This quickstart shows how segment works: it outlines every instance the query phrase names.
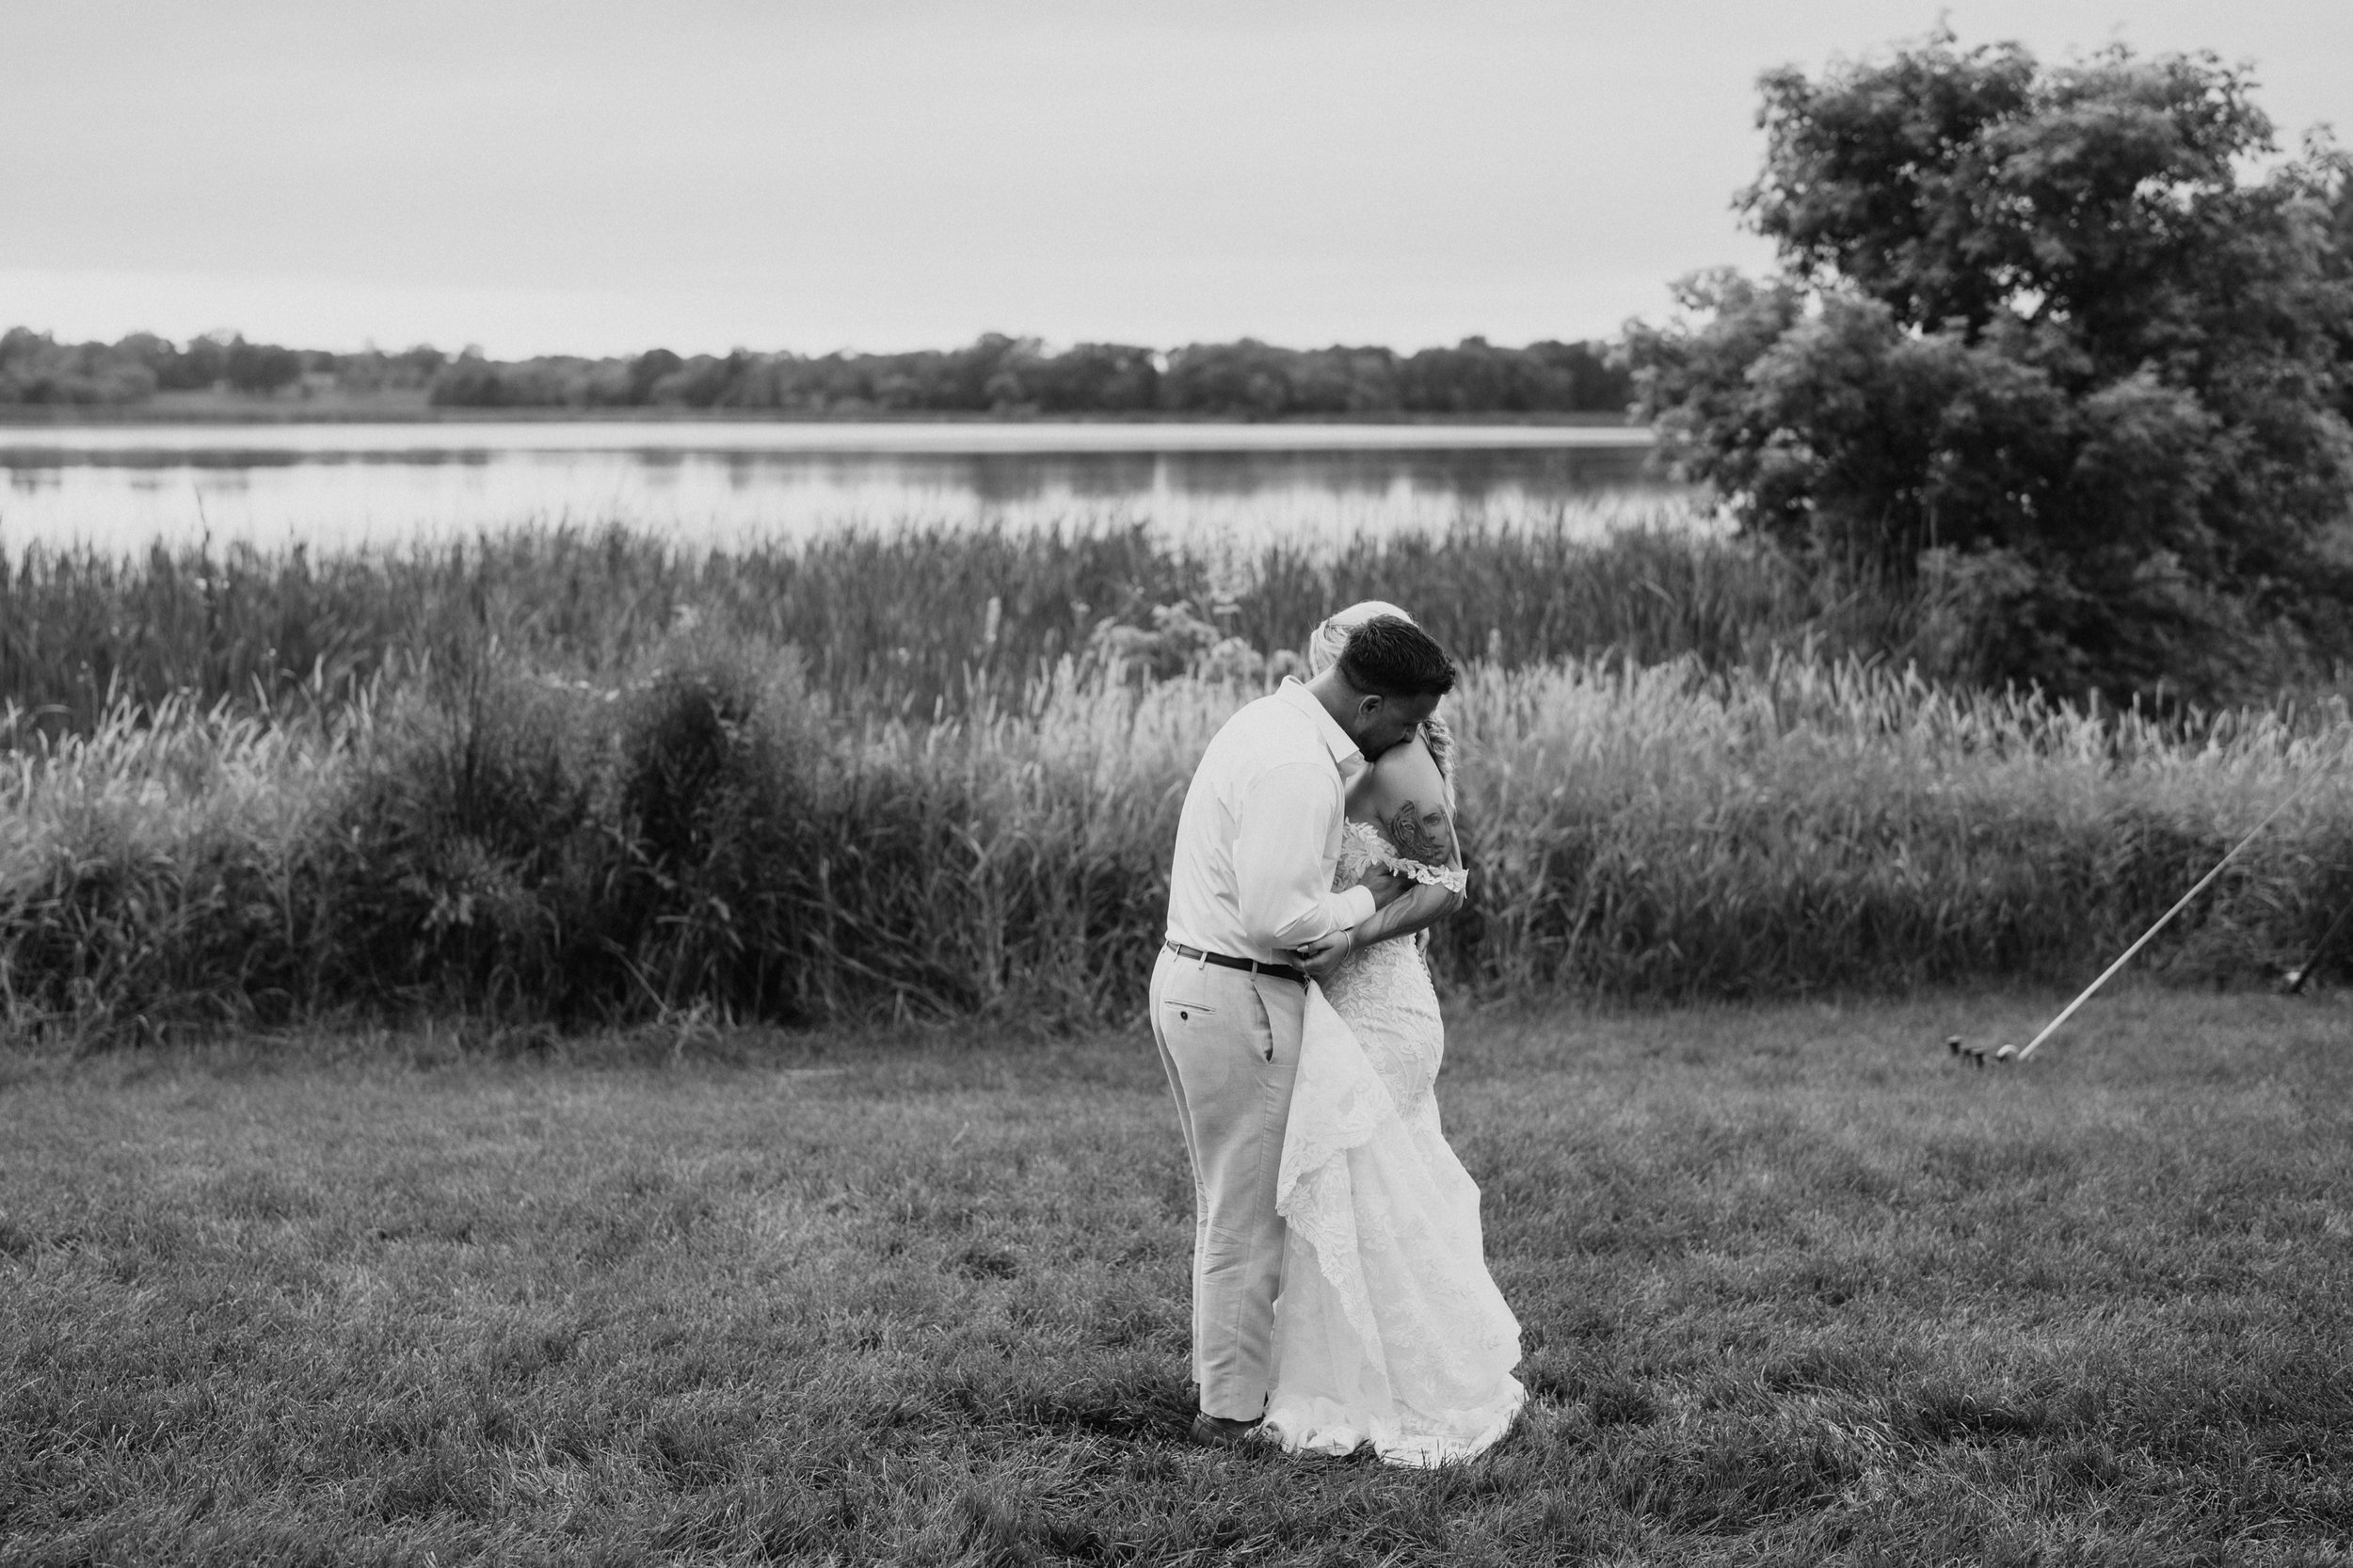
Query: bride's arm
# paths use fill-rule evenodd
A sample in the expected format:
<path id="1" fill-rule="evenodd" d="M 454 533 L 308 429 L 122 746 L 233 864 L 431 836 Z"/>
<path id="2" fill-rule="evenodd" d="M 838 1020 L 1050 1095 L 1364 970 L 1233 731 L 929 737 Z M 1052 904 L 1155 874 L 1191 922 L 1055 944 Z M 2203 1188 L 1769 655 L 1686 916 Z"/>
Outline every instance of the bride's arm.
<path id="1" fill-rule="evenodd" d="M 1422 740 L 1417 735 L 1384 755 L 1351 792 L 1348 806 L 1351 820 L 1373 823 L 1398 853 L 1397 867 L 1416 879 L 1404 883 L 1405 892 L 1357 925 L 1296 951 L 1299 963 L 1312 978 L 1326 979 L 1353 952 L 1374 943 L 1417 933 L 1457 911 L 1466 901 L 1459 840 L 1446 801 L 1445 780 Z"/>
<path id="2" fill-rule="evenodd" d="M 1353 929 L 1353 947 L 1360 949 L 1377 942 L 1415 934 L 1452 915 L 1467 902 L 1465 893 L 1445 886 L 1417 883 L 1402 896 Z"/>
<path id="3" fill-rule="evenodd" d="M 1445 782 L 1424 744 L 1416 736 L 1382 758 L 1371 772 L 1357 805 L 1395 848 L 1401 862 L 1444 877 L 1446 881 L 1416 882 L 1406 893 L 1353 928 L 1353 945 L 1357 948 L 1416 933 L 1455 913 L 1465 903 L 1459 841 L 1446 801 Z"/>

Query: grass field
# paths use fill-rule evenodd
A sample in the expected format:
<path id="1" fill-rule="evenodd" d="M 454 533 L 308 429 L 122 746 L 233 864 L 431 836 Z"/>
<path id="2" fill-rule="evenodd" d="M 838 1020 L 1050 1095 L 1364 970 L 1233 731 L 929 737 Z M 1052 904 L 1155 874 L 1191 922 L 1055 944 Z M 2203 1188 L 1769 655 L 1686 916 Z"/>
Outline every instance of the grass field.
<path id="1" fill-rule="evenodd" d="M 1057 1040 L 658 1031 L 550 1047 L 543 1036 L 373 1035 L 0 1062 L 0 1562 L 729 1561 L 1531 1562 L 2330 1562 L 2353 1533 L 2353 1006 L 2343 993 L 2301 999 L 2173 991 L 2105 996 L 2026 1069 L 1966 1072 L 1941 1050 L 1945 1034 L 2019 1038 L 2063 999 L 2034 992 L 1693 1012 L 1458 1013 L 1441 1094 L 1450 1135 L 1484 1190 L 1489 1257 L 1525 1328 L 1529 1415 L 1485 1461 L 1439 1474 L 1206 1452 L 1183 1445 L 1188 1181 L 1153 1052 L 1135 1030 Z"/>

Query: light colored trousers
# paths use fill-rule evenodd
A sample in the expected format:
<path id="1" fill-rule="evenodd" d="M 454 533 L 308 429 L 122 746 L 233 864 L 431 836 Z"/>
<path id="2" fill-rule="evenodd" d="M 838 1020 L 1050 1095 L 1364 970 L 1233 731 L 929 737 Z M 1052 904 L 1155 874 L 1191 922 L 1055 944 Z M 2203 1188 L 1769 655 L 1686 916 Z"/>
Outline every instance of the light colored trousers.
<path id="1" fill-rule="evenodd" d="M 1273 1384 L 1272 1346 L 1275 1297 L 1279 1289 L 1286 1227 L 1274 1209 L 1282 1146 L 1301 1047 L 1306 992 L 1301 984 L 1178 957 L 1163 948 L 1148 993 L 1153 1029 L 1172 1090 L 1193 1176 L 1196 1222 L 1193 1286 L 1193 1369 L 1202 1412 L 1225 1418 L 1255 1419 L 1262 1414 Z"/>

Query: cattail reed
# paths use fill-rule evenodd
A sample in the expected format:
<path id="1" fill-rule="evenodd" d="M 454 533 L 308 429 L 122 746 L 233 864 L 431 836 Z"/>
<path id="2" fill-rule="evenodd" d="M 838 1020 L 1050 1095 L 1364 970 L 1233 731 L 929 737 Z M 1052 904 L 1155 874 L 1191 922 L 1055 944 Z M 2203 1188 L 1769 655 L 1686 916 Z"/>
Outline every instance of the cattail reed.
<path id="1" fill-rule="evenodd" d="M 798 648 L 704 623 L 555 664 L 523 659 L 487 634 L 346 703 L 271 715 L 184 696 L 142 703 L 118 685 L 88 724 L 59 736 L 20 707 L 0 722 L 0 1004 L 7 1028 L 130 1039 L 189 1025 L 446 1010 L 569 1028 L 682 1011 L 790 1022 L 914 1015 L 1118 1021 L 1138 1007 L 1164 906 L 1167 855 L 1190 767 L 1220 723 L 1272 679 L 1192 618 L 1163 616 L 1203 673 L 1157 678 L 1144 643 L 1062 657 L 1015 689 L 977 682 L 939 716 L 845 708 L 821 689 Z M 2300 956 L 2353 894 L 2353 721 L 2342 704 L 2156 720 L 2011 695 L 1960 694 L 1860 660 L 1785 652 L 1721 668 L 1689 651 L 1653 664 L 1610 655 L 1504 667 L 1474 660 L 1452 699 L 1473 902 L 1433 946 L 1442 981 L 1458 994 L 1678 999 L 1758 997 L 2081 977 L 2131 938 L 2297 780 L 2333 769 L 2151 953 L 2151 968 L 2177 978 L 2249 981 Z"/>
<path id="2" fill-rule="evenodd" d="M 157 547 L 138 558 L 35 548 L 0 559 L 0 702 L 14 702 L 42 734 L 88 730 L 122 698 L 149 706 L 174 693 L 279 717 L 344 705 L 375 681 L 404 678 L 453 648 L 496 636 L 512 655 L 590 673 L 620 671 L 686 624 L 800 648 L 811 687 L 846 712 L 958 713 L 977 698 L 1011 704 L 1065 657 L 1084 655 L 1110 626 L 1149 626 L 1154 610 L 1181 606 L 1202 625 L 1261 652 L 1297 646 L 1330 609 L 1367 596 L 1407 598 L 1448 646 L 1515 665 L 1609 651 L 1642 662 L 1693 653 L 1717 665 L 1759 657 L 1823 623 L 1799 576 L 1770 554 L 1717 536 L 1689 503 L 1603 498 L 1580 509 L 1337 546 L 1263 539 L 1245 513 L 1222 543 L 1172 544 L 1140 525 L 1008 531 L 913 524 L 730 551 L 687 551 L 644 532 L 550 528 L 314 558 L 304 551 Z"/>

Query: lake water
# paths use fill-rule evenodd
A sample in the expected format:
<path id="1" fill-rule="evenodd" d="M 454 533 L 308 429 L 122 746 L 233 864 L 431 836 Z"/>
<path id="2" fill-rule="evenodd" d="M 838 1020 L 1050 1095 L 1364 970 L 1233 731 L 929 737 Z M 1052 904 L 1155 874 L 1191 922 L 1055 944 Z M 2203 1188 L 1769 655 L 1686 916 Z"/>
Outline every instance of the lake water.
<path id="1" fill-rule="evenodd" d="M 810 424 L 668 421 L 342 424 L 0 426 L 0 550 L 83 542 L 114 552 L 202 537 L 330 550 L 533 525 L 625 523 L 695 543 L 737 544 L 863 525 L 1103 526 L 1141 520 L 1174 537 L 1349 535 L 1439 529 L 1461 518 L 1550 522 L 1593 532 L 1676 511 L 1684 492 L 1643 475 L 1648 432 L 1617 427 L 968 424 Z"/>

